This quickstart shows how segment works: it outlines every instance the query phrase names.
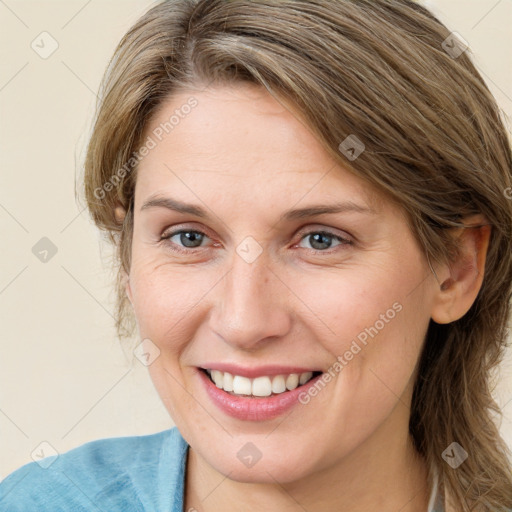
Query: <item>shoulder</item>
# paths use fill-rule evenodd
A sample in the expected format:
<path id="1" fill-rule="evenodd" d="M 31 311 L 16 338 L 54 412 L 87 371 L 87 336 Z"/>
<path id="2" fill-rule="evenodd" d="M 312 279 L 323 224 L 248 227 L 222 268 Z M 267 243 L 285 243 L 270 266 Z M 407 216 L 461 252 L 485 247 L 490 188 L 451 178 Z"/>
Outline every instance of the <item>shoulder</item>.
<path id="1" fill-rule="evenodd" d="M 143 436 L 122 437 L 105 439 L 90 442 L 64 453 L 45 458 L 25 465 L 13 472 L 0 482 L 0 511 L 18 512 L 32 510 L 55 512 L 59 511 L 122 510 L 126 512 L 145 510 L 175 510 L 175 504 L 183 500 L 183 484 L 188 446 L 176 427 L 159 433 Z"/>

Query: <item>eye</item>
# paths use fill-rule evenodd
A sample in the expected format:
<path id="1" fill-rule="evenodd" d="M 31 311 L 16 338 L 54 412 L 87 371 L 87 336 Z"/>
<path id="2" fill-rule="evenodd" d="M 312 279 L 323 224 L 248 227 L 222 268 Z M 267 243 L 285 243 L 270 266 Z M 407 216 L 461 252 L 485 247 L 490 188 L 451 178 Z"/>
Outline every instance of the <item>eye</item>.
<path id="1" fill-rule="evenodd" d="M 338 243 L 333 246 L 335 247 L 342 245 L 351 245 L 354 243 L 347 238 L 341 236 L 326 230 L 318 230 L 314 231 L 310 231 L 304 234 L 301 238 L 301 243 L 305 240 L 309 241 L 312 250 L 319 252 L 332 252 L 327 249 L 332 249 L 334 240 Z"/>
<path id="2" fill-rule="evenodd" d="M 206 234 L 198 230 L 182 229 L 180 230 L 172 231 L 168 233 L 164 233 L 161 238 L 161 241 L 165 241 L 172 249 L 178 252 L 189 252 L 186 250 L 201 248 L 201 244 L 205 238 L 208 238 Z M 172 239 L 176 237 L 174 241 Z"/>
<path id="3" fill-rule="evenodd" d="M 173 251 L 181 253 L 191 253 L 195 249 L 200 249 L 204 247 L 202 244 L 204 240 L 210 238 L 203 232 L 198 230 L 186 229 L 179 229 L 162 234 L 160 241 L 165 242 Z M 311 251 L 328 253 L 333 252 L 331 249 L 343 245 L 353 245 L 353 243 L 349 238 L 343 237 L 327 230 L 312 230 L 302 234 L 298 247 L 309 248 L 301 245 L 303 241 L 309 241 Z"/>

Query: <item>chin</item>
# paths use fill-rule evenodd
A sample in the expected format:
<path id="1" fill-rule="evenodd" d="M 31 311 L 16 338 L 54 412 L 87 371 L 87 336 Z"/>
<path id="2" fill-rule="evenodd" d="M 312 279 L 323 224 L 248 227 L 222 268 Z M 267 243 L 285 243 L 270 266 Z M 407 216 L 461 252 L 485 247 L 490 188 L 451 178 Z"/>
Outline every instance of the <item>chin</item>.
<path id="1" fill-rule="evenodd" d="M 211 452 L 206 448 L 209 452 L 202 456 L 213 469 L 234 481 L 246 483 L 288 483 L 308 477 L 314 470 L 313 463 L 310 458 L 307 465 L 304 464 L 305 456 L 298 450 L 292 454 L 274 449 L 264 448 L 259 456 L 255 450 L 254 454 L 257 458 L 244 460 L 246 454 L 251 452 L 253 448 L 240 449 L 236 442 L 236 449 Z"/>
<path id="2" fill-rule="evenodd" d="M 282 484 L 296 481 L 301 479 L 307 477 L 309 473 L 307 468 L 300 468 L 300 470 L 288 468 L 283 468 L 282 464 L 277 464 L 271 461 L 265 462 L 261 459 L 256 465 L 251 468 L 240 468 L 239 464 L 234 465 L 228 462 L 224 465 L 214 468 L 220 473 L 226 476 L 230 479 L 242 483 L 274 484 L 277 482 Z"/>

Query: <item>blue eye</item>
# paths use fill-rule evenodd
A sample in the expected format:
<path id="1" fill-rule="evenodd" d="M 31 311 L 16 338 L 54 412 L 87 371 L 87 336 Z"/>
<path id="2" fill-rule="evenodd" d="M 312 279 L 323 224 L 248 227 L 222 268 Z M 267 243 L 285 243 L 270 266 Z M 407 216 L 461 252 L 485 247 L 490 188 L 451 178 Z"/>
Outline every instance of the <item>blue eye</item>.
<path id="1" fill-rule="evenodd" d="M 195 230 L 180 230 L 171 232 L 166 235 L 162 236 L 161 240 L 168 242 L 172 249 L 178 252 L 187 252 L 186 248 L 187 249 L 193 249 L 200 248 L 202 242 L 206 236 L 203 232 Z M 175 237 L 179 237 L 178 239 L 179 243 L 171 240 Z"/>
<path id="2" fill-rule="evenodd" d="M 174 251 L 180 253 L 191 253 L 195 249 L 203 249 L 202 241 L 209 238 L 203 231 L 182 229 L 180 230 L 172 231 L 162 236 L 160 241 L 164 242 Z M 320 230 L 306 232 L 301 238 L 300 243 L 305 240 L 309 240 L 311 247 L 302 247 L 319 253 L 323 252 L 328 253 L 333 252 L 332 249 L 342 245 L 352 245 L 353 243 L 350 239 L 342 237 L 329 231 Z M 178 237 L 173 241 L 174 237 Z"/>
<path id="3" fill-rule="evenodd" d="M 353 243 L 348 239 L 327 231 L 310 231 L 301 238 L 301 242 L 308 239 L 312 250 L 322 252 L 327 252 L 326 249 L 332 248 L 332 243 L 334 239 L 339 243 L 333 247 L 340 245 L 350 245 Z"/>

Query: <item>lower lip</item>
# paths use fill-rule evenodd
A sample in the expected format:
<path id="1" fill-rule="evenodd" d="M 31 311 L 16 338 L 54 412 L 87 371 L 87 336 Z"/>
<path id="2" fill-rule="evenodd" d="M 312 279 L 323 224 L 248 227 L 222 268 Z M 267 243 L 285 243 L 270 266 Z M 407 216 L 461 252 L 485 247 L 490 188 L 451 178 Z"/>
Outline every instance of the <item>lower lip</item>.
<path id="1" fill-rule="evenodd" d="M 240 420 L 255 421 L 261 421 L 273 419 L 283 414 L 299 403 L 298 399 L 301 393 L 307 392 L 309 388 L 315 384 L 322 374 L 312 379 L 305 384 L 294 389 L 275 396 L 267 397 L 255 397 L 257 398 L 238 396 L 232 395 L 219 388 L 213 383 L 205 372 L 197 369 L 199 376 L 202 381 L 209 396 L 216 405 L 225 413 Z"/>

